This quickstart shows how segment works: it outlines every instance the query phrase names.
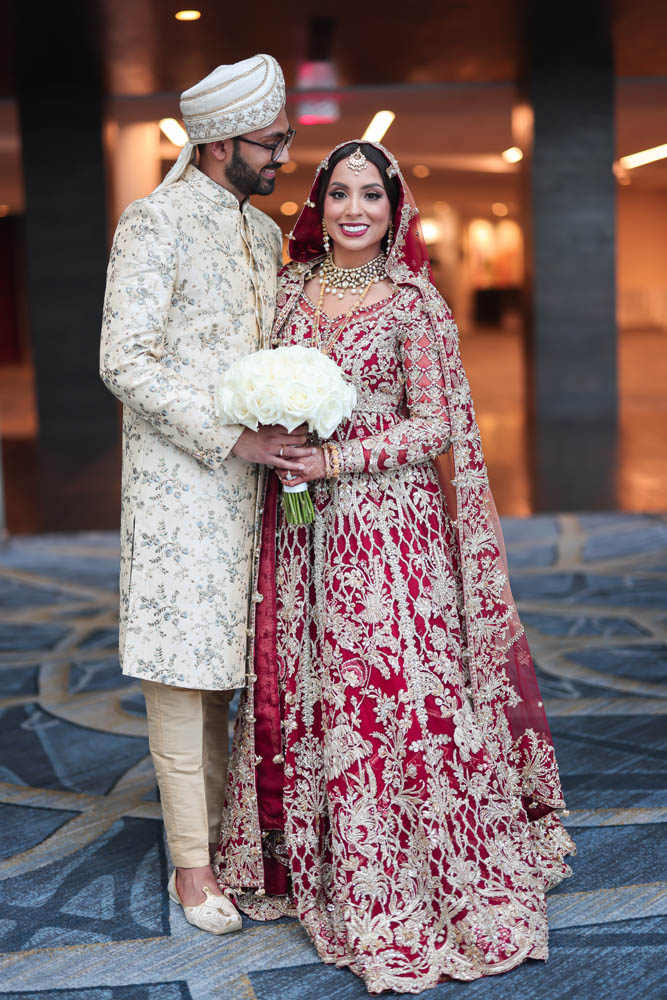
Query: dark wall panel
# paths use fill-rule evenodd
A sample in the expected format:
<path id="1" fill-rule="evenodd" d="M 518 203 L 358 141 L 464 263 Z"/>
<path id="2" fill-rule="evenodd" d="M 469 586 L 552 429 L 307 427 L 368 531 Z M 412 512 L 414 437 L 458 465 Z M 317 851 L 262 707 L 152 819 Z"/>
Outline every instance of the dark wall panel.
<path id="1" fill-rule="evenodd" d="M 617 411 L 615 288 L 615 181 L 612 170 L 615 153 L 613 59 L 606 5 L 548 1 L 530 6 L 526 36 L 526 72 L 523 87 L 534 113 L 532 160 L 527 161 L 528 186 L 527 213 L 532 221 L 532 234 L 528 242 L 533 283 L 529 367 L 529 394 L 533 418 L 537 508 L 614 507 L 615 446 Z"/>
<path id="2" fill-rule="evenodd" d="M 98 357 L 107 252 L 106 201 L 102 138 L 102 90 L 95 3 L 74 2 L 66 8 L 45 4 L 36 18 L 31 4 L 24 5 L 18 16 L 17 76 L 26 203 L 25 238 L 29 322 L 35 369 L 40 431 L 39 448 L 45 473 L 49 527 L 60 527 L 57 511 L 66 508 L 68 484 L 77 481 L 85 492 L 87 472 L 115 444 L 118 431 L 117 405 L 98 378 Z M 99 509 L 92 491 L 85 518 L 87 527 L 108 525 L 108 516 Z M 67 483 L 59 482 L 58 469 L 67 469 Z"/>

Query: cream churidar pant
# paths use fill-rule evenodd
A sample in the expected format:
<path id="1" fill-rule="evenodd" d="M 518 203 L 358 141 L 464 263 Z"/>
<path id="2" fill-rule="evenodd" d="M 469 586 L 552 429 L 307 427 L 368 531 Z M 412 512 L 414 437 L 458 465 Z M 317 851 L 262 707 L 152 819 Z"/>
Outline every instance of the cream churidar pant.
<path id="1" fill-rule="evenodd" d="M 210 864 L 208 844 L 218 842 L 228 763 L 228 706 L 234 692 L 230 690 L 191 690 L 142 679 L 142 688 L 146 703 L 150 751 L 156 771 L 168 844 L 174 866 L 181 868 L 201 867 Z"/>

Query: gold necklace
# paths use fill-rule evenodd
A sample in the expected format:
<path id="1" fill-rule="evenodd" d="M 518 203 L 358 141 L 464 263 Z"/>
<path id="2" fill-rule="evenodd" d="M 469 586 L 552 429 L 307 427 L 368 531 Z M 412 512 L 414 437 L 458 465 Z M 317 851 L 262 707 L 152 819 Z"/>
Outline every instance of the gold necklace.
<path id="1" fill-rule="evenodd" d="M 369 283 L 378 283 L 386 278 L 386 254 L 381 253 L 371 260 L 356 268 L 339 268 L 334 262 L 333 253 L 329 252 L 322 263 L 320 273 L 319 280 L 322 287 L 327 293 L 332 294 L 342 299 L 347 291 L 355 294 L 360 291 Z"/>
<path id="2" fill-rule="evenodd" d="M 376 280 L 373 276 L 368 282 L 357 301 L 348 311 L 344 316 L 333 336 L 326 346 L 322 346 L 320 328 L 320 320 L 325 290 L 325 284 L 321 281 L 320 291 L 316 308 L 314 322 L 313 339 L 317 348 L 325 354 L 328 354 L 341 335 L 349 318 L 361 307 L 367 295 Z"/>

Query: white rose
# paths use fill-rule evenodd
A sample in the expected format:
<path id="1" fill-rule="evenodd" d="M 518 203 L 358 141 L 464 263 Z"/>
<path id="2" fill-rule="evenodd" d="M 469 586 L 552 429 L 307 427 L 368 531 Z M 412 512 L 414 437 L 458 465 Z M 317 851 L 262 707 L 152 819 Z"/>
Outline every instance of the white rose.
<path id="1" fill-rule="evenodd" d="M 261 424 L 270 425 L 281 423 L 283 416 L 283 409 L 280 397 L 275 388 L 271 384 L 267 384 L 253 391 L 251 399 L 250 407 L 258 419 Z"/>
<path id="2" fill-rule="evenodd" d="M 292 430 L 305 420 L 324 437 L 329 437 L 343 418 L 350 416 L 356 402 L 356 390 L 346 382 L 336 363 L 316 349 L 297 345 L 292 345 L 274 350 L 257 352 L 239 359 L 227 369 L 216 391 L 216 402 L 221 418 L 227 422 L 237 422 L 256 429 L 258 422 L 275 425 L 279 423 Z"/>
<path id="3" fill-rule="evenodd" d="M 258 422 L 256 414 L 251 411 L 250 404 L 252 398 L 247 392 L 237 389 L 231 393 L 231 404 L 229 409 L 231 420 L 227 422 L 239 423 L 253 430 L 257 430 Z"/>
<path id="4" fill-rule="evenodd" d="M 338 426 L 345 415 L 345 407 L 339 395 L 330 394 L 321 401 L 314 415 L 314 418 L 308 422 L 310 430 L 316 430 L 321 438 L 326 439 L 330 437 Z"/>
<path id="5" fill-rule="evenodd" d="M 294 379 L 295 367 L 288 358 L 284 357 L 277 357 L 272 361 L 271 370 L 271 378 L 273 383 L 282 390 L 287 385 Z"/>
<path id="6" fill-rule="evenodd" d="M 294 380 L 285 386 L 281 394 L 283 403 L 284 413 L 290 421 L 284 425 L 291 431 L 307 418 L 312 417 L 318 406 L 318 394 L 313 386 L 302 381 Z"/>
<path id="7" fill-rule="evenodd" d="M 344 386 L 342 392 L 342 399 L 344 407 L 344 416 L 348 418 L 350 417 L 357 403 L 357 390 L 355 386 L 350 383 L 344 382 Z"/>
<path id="8" fill-rule="evenodd" d="M 318 398 L 321 398 L 332 390 L 332 379 L 325 371 L 320 368 L 315 368 L 309 378 L 309 383 L 316 393 Z"/>

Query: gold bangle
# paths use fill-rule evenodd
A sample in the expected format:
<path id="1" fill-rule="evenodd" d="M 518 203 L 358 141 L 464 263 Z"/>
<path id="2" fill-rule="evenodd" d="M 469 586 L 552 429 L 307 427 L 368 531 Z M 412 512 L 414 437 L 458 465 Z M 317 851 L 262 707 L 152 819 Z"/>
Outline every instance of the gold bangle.
<path id="1" fill-rule="evenodd" d="M 322 452 L 324 461 L 325 473 L 325 479 L 331 478 L 331 470 L 330 466 L 328 445 L 324 444 L 322 447 Z"/>
<path id="2" fill-rule="evenodd" d="M 330 441 L 327 445 L 331 469 L 331 478 L 338 478 L 341 472 L 340 453 L 336 444 Z"/>

